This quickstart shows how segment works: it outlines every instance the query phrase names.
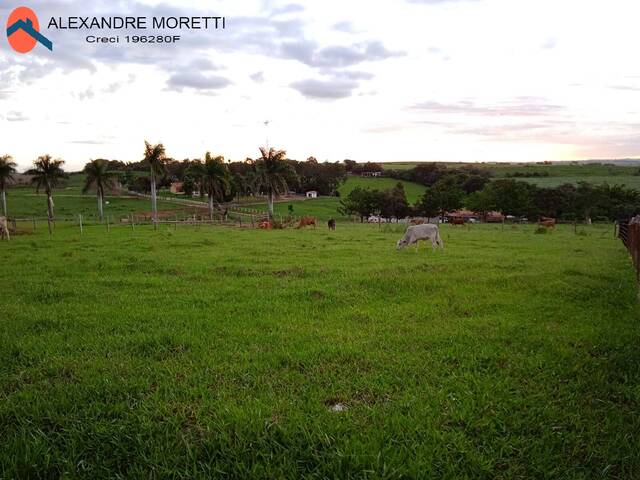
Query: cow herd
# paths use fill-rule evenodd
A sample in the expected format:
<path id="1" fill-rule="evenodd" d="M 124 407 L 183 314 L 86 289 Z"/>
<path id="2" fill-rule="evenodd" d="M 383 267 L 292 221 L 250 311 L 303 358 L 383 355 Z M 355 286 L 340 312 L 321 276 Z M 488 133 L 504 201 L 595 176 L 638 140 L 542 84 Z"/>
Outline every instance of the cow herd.
<path id="1" fill-rule="evenodd" d="M 444 249 L 444 244 L 440 236 L 438 225 L 427 223 L 420 219 L 413 219 L 410 223 L 403 237 L 397 242 L 396 246 L 397 250 L 415 244 L 417 249 L 419 240 L 430 241 L 434 250 L 439 247 Z M 298 224 L 297 229 L 301 229 L 310 226 L 316 228 L 317 224 L 316 218 L 312 216 L 305 216 L 300 219 Z M 10 239 L 7 217 L 0 217 L 0 239 Z M 556 222 L 556 218 L 545 217 L 541 217 L 538 223 L 539 227 L 550 228 L 555 228 Z M 258 228 L 263 229 L 270 229 L 274 227 L 271 221 L 266 220 L 258 224 Z M 328 230 L 336 230 L 336 220 L 332 218 L 327 222 Z"/>

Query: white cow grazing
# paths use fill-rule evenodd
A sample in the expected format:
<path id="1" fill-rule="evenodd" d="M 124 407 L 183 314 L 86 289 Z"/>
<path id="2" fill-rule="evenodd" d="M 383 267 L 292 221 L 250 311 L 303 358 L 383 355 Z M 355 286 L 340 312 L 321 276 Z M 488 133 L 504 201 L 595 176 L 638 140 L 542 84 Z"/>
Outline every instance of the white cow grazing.
<path id="1" fill-rule="evenodd" d="M 418 225 L 413 225 L 408 227 L 403 237 L 397 243 L 397 250 L 413 244 L 415 243 L 417 248 L 419 240 L 431 240 L 432 246 L 434 250 L 438 246 L 444 249 L 444 245 L 439 233 L 439 229 L 437 225 L 431 224 L 422 224 Z"/>

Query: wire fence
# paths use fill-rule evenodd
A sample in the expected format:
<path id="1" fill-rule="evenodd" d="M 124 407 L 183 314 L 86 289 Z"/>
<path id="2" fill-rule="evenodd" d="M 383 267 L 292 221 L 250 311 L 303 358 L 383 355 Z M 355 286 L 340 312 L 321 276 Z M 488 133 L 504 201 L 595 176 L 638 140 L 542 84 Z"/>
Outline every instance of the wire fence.
<path id="1" fill-rule="evenodd" d="M 201 209 L 183 209 L 185 210 L 159 212 L 155 221 L 151 213 L 135 214 L 106 215 L 101 219 L 96 215 L 79 214 L 60 216 L 50 219 L 46 217 L 9 217 L 6 222 L 11 235 L 31 234 L 40 231 L 48 231 L 50 235 L 55 234 L 56 226 L 76 226 L 82 234 L 86 227 L 103 227 L 107 232 L 115 228 L 128 228 L 135 232 L 136 227 L 151 225 L 155 228 L 165 225 L 173 227 L 211 225 L 256 228 L 269 217 L 264 213 L 249 213 L 232 211 L 222 212 L 216 212 L 213 216 Z"/>

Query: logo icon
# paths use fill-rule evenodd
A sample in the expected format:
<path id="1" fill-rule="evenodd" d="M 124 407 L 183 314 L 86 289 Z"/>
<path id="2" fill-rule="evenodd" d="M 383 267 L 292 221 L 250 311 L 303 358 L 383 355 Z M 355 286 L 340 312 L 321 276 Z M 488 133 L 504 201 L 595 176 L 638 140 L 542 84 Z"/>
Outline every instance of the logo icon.
<path id="1" fill-rule="evenodd" d="M 9 43 L 14 50 L 20 53 L 27 53 L 33 49 L 38 42 L 51 51 L 53 50 L 53 43 L 39 32 L 40 28 L 37 16 L 32 10 L 26 7 L 17 7 L 10 15 L 7 22 L 7 35 Z"/>

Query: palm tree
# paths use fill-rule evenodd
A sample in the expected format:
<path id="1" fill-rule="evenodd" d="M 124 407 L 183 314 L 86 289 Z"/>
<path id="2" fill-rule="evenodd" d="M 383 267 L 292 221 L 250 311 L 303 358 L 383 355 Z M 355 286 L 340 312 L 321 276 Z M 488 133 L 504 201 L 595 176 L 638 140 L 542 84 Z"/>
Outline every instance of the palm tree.
<path id="1" fill-rule="evenodd" d="M 295 171 L 291 165 L 285 161 L 286 157 L 286 152 L 282 150 L 268 149 L 260 147 L 261 156 L 255 163 L 255 176 L 253 181 L 255 190 L 264 192 L 267 196 L 267 202 L 269 218 L 272 219 L 274 214 L 274 199 L 288 190 L 288 181 L 295 180 L 296 176 Z"/>
<path id="2" fill-rule="evenodd" d="M 145 141 L 145 147 L 144 160 L 149 164 L 151 173 L 150 179 L 151 185 L 152 213 L 154 225 L 157 221 L 157 208 L 156 185 L 157 178 L 163 175 L 166 171 L 164 162 L 165 158 L 165 147 L 160 143 L 156 145 L 151 145 L 149 142 Z"/>
<path id="3" fill-rule="evenodd" d="M 8 217 L 7 216 L 6 190 L 9 182 L 13 180 L 13 174 L 16 173 L 16 164 L 10 155 L 5 155 L 0 157 L 0 189 L 2 200 L 4 217 Z"/>
<path id="4" fill-rule="evenodd" d="M 224 162 L 224 157 L 220 156 L 213 158 L 208 151 L 205 156 L 205 161 L 200 168 L 201 182 L 203 189 L 208 195 L 209 214 L 211 221 L 213 219 L 214 200 L 220 209 L 219 202 L 224 200 L 224 196 L 228 194 L 230 186 L 230 174 Z"/>
<path id="5" fill-rule="evenodd" d="M 52 191 L 61 179 L 68 177 L 61 166 L 66 162 L 60 159 L 52 160 L 51 155 L 43 155 L 34 161 L 34 168 L 25 173 L 33 175 L 31 182 L 36 185 L 36 191 L 39 192 L 43 187 L 47 196 L 48 218 L 49 222 L 53 221 L 54 217 L 54 205 L 52 195 Z"/>
<path id="6" fill-rule="evenodd" d="M 114 188 L 116 175 L 115 173 L 108 170 L 109 164 L 107 160 L 101 159 L 92 160 L 84 166 L 84 174 L 86 175 L 85 184 L 82 190 L 83 193 L 88 192 L 91 188 L 95 187 L 97 196 L 99 217 L 103 221 L 103 205 L 105 189 L 109 189 Z"/>

